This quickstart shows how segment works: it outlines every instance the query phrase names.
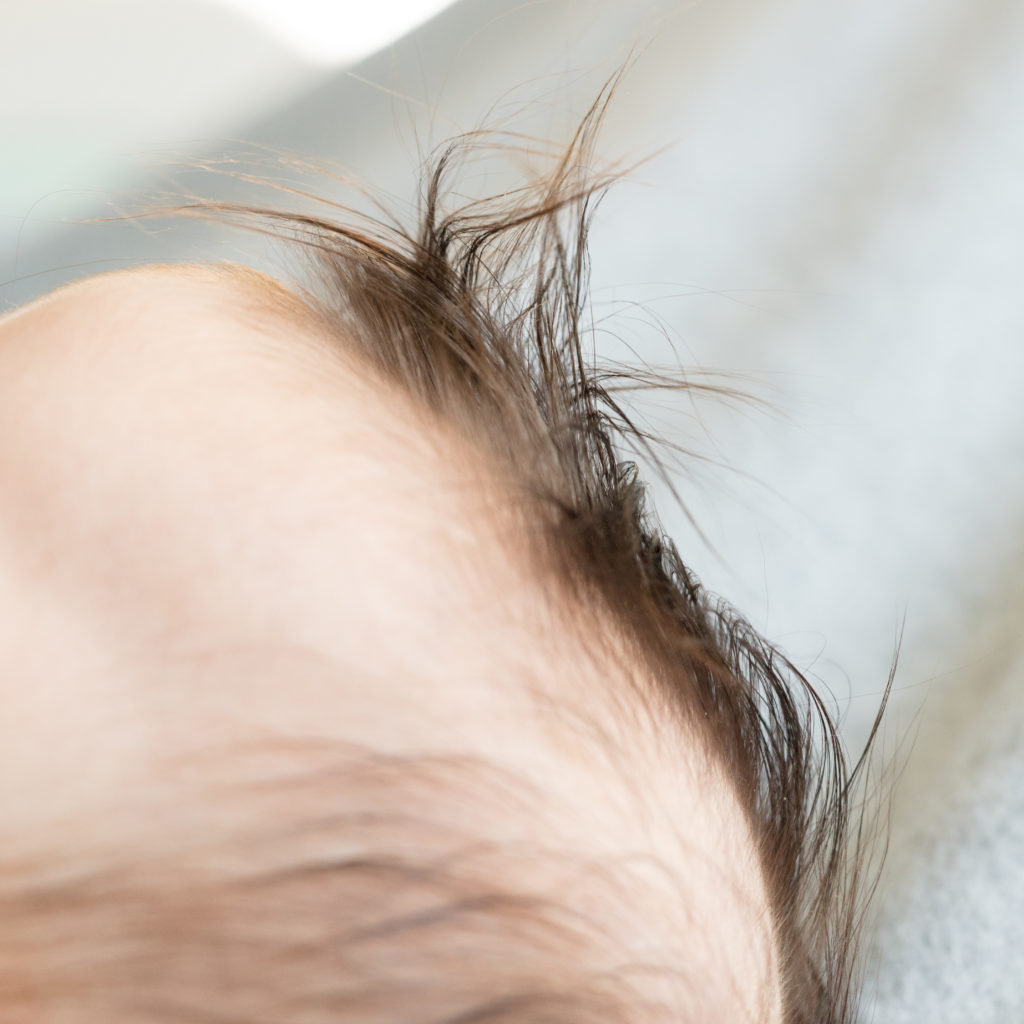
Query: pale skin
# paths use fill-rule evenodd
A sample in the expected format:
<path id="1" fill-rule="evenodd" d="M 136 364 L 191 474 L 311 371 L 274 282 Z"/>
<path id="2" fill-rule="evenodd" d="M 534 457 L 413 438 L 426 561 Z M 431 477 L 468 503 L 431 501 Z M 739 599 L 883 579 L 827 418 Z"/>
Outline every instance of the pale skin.
<path id="1" fill-rule="evenodd" d="M 203 812 L 202 782 L 167 781 L 164 756 L 203 750 L 226 739 L 274 736 L 357 742 L 384 752 L 453 752 L 504 767 L 537 786 L 543 802 L 486 819 L 487 838 L 537 841 L 595 858 L 652 858 L 680 884 L 639 872 L 626 902 L 635 914 L 615 913 L 616 943 L 637 956 L 686 963 L 708 978 L 709 999 L 723 1020 L 781 1021 L 770 912 L 748 828 L 728 787 L 677 721 L 619 714 L 626 695 L 579 651 L 579 641 L 556 627 L 499 520 L 499 488 L 482 455 L 334 346 L 288 292 L 250 272 L 153 267 L 90 278 L 0 318 L 0 702 L 0 849 L 30 858 L 51 839 L 75 831 L 74 856 L 99 861 L 113 850 L 159 848 L 171 815 L 179 837 L 215 827 Z M 585 698 L 588 714 L 618 745 L 615 765 L 572 716 Z M 534 864 L 528 883 L 576 899 L 565 879 Z M 568 713 L 561 718 L 538 706 L 536 693 Z M 676 998 L 668 981 L 654 980 L 666 1005 Z"/>

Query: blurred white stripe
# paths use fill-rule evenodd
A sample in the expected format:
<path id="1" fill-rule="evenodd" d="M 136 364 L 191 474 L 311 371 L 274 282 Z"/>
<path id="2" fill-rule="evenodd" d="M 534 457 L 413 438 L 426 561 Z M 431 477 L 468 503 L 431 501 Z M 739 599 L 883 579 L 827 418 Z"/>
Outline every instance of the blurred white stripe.
<path id="1" fill-rule="evenodd" d="M 388 45 L 426 21 L 451 4 L 454 0 L 377 0 L 372 4 L 361 0 L 227 0 L 210 0 L 214 3 L 247 15 L 305 59 L 321 64 L 332 65 L 354 61 Z"/>

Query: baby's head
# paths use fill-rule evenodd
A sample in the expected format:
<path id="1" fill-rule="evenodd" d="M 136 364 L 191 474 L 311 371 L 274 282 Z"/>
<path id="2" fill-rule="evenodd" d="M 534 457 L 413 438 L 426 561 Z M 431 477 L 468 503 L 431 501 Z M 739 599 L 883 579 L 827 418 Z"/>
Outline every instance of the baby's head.
<path id="1" fill-rule="evenodd" d="M 586 196 L 568 160 L 546 185 L 501 204 L 443 217 L 431 192 L 420 231 L 402 237 L 295 219 L 284 223 L 319 260 L 319 289 L 293 291 L 242 267 L 152 267 L 89 278 L 0 319 L 0 611 L 4 624 L 0 657 L 0 1020 L 36 1024 L 264 1024 L 814 1021 L 848 1021 L 856 903 L 847 851 L 848 783 L 828 719 L 780 657 L 699 587 L 650 519 L 633 466 L 620 462 L 615 441 L 630 429 L 581 344 Z"/>

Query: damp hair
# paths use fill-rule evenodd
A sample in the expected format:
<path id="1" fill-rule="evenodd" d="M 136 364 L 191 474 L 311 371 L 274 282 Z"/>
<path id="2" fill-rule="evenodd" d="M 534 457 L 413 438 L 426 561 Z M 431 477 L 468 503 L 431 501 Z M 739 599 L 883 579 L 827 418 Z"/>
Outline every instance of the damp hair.
<path id="1" fill-rule="evenodd" d="M 657 465 L 655 440 L 636 425 L 621 395 L 630 389 L 719 390 L 644 367 L 613 367 L 597 363 L 587 322 L 588 231 L 595 208 L 620 172 L 596 173 L 592 158 L 597 130 L 618 78 L 608 83 L 548 172 L 526 186 L 481 200 L 457 203 L 452 182 L 470 154 L 487 143 L 479 132 L 452 140 L 425 166 L 419 216 L 411 227 L 334 208 L 329 215 L 198 199 L 156 212 L 223 220 L 284 239 L 313 272 L 302 299 L 310 314 L 406 396 L 480 447 L 535 511 L 532 556 L 569 595 L 613 618 L 670 702 L 707 742 L 725 770 L 754 836 L 777 930 L 784 1017 L 787 1024 L 852 1024 L 856 1014 L 858 941 L 875 873 L 868 867 L 871 832 L 863 798 L 871 743 L 854 765 L 849 764 L 829 705 L 803 673 L 723 600 L 705 590 L 659 525 L 637 465 L 622 452 L 644 452 Z M 529 987 L 430 1019 L 437 1024 L 643 1019 L 620 985 L 588 980 L 586 987 L 566 992 Z M 358 885 L 418 885 L 444 876 L 443 866 L 417 866 L 384 857 L 296 870 L 279 892 L 307 900 L 307 883 L 356 878 Z M 485 910 L 505 922 L 501 943 L 543 942 L 511 895 L 498 893 L 468 898 L 455 885 L 452 898 L 430 916 L 432 930 Z M 398 915 L 375 930 L 399 951 L 436 934 Z M 379 1011 L 387 992 L 366 992 L 346 1004 L 356 1020 L 410 1020 Z M 399 802 L 401 765 L 370 760 L 376 779 L 387 777 Z M 345 949 L 340 932 L 336 948 L 326 944 L 318 956 Z M 201 1019 L 221 1020 L 214 1006 Z"/>

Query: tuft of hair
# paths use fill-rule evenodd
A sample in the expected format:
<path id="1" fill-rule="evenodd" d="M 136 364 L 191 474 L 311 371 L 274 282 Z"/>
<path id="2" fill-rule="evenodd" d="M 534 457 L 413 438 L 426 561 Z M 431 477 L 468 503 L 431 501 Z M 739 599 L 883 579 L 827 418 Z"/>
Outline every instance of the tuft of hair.
<path id="1" fill-rule="evenodd" d="M 315 280 L 305 297 L 320 319 L 392 383 L 487 451 L 538 511 L 537 557 L 583 600 L 600 604 L 634 642 L 669 699 L 685 710 L 721 756 L 755 834 L 779 935 L 785 1019 L 789 1024 L 850 1024 L 856 1013 L 858 937 L 877 875 L 867 851 L 874 839 L 861 795 L 888 688 L 863 756 L 851 767 L 827 703 L 799 670 L 724 601 L 704 590 L 657 522 L 636 464 L 621 452 L 642 449 L 656 461 L 651 438 L 635 425 L 615 394 L 628 388 L 707 389 L 705 385 L 642 368 L 609 368 L 598 363 L 586 324 L 589 269 L 587 239 L 593 211 L 620 171 L 594 172 L 593 155 L 598 128 L 623 71 L 609 79 L 551 170 L 528 185 L 481 200 L 455 202 L 451 180 L 481 144 L 485 133 L 467 133 L 446 144 L 426 166 L 418 222 L 411 228 L 334 207 L 331 217 L 203 199 L 156 212 L 220 219 L 290 241 L 307 257 Z M 497 1003 L 457 1017 L 461 1021 L 534 1020 L 525 1004 Z"/>

